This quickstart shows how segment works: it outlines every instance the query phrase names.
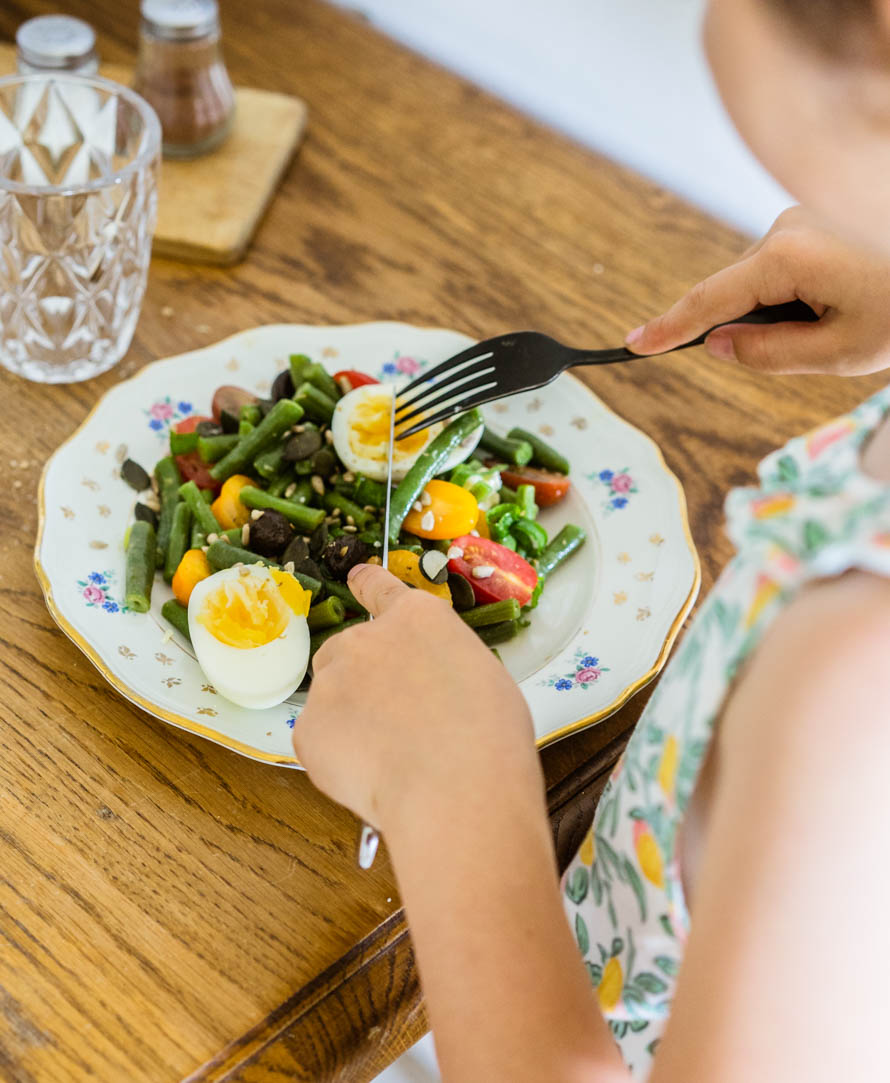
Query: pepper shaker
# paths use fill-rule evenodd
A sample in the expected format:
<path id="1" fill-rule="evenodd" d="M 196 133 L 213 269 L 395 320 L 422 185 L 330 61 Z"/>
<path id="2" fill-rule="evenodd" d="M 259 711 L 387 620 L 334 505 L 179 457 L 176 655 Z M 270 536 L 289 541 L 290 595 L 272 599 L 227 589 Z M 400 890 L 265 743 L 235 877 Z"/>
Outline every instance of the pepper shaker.
<path id="1" fill-rule="evenodd" d="M 219 13 L 216 0 L 142 0 L 139 54 L 133 88 L 155 108 L 162 126 L 162 149 L 165 156 L 179 158 L 196 157 L 218 147 L 230 130 L 234 113 L 234 92 L 221 54 Z"/>

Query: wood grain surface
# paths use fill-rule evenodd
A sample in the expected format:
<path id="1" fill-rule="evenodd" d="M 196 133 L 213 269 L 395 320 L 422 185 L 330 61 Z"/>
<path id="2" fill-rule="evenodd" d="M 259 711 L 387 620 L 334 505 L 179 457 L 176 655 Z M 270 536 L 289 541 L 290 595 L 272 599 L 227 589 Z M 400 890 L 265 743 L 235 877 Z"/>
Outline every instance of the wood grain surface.
<path id="1" fill-rule="evenodd" d="M 240 87 L 235 88 L 235 113 L 232 129 L 224 143 L 211 153 L 192 160 L 163 160 L 160 174 L 157 224 L 153 240 L 154 255 L 226 266 L 241 259 L 304 133 L 308 112 L 305 102 L 294 96 L 265 90 Z M 133 69 L 127 65 L 103 63 L 99 75 L 130 86 Z M 0 42 L 0 76 L 16 71 L 15 46 L 11 43 Z"/>
<path id="2" fill-rule="evenodd" d="M 531 326 L 578 345 L 615 346 L 628 329 L 666 306 L 694 281 L 738 255 L 747 242 L 666 193 L 544 129 L 470 85 L 388 41 L 358 19 L 315 0 L 222 0 L 226 55 L 234 81 L 306 99 L 314 120 L 244 263 L 230 270 L 155 259 L 136 339 L 121 366 L 91 383 L 66 387 L 33 386 L 0 370 L 0 465 L 0 705 L 0 1079 L 14 1083 L 217 1081 L 367 1081 L 426 1027 L 409 939 L 386 855 L 367 874 L 354 868 L 354 818 L 319 795 L 304 776 L 254 763 L 147 717 L 119 698 L 48 617 L 32 570 L 36 485 L 44 459 L 77 426 L 99 394 L 146 363 L 266 322 L 340 323 L 385 318 L 454 327 L 478 337 Z M 854 404 L 881 380 L 768 379 L 710 360 L 700 352 L 581 373 L 606 403 L 657 439 L 686 488 L 706 589 L 731 551 L 722 531 L 722 502 L 729 486 L 750 482 L 756 461 L 775 444 Z M 566 862 L 644 700 L 642 694 L 613 718 L 544 752 L 559 859 Z M 96 24 L 103 58 L 127 63 L 136 38 L 136 5 L 113 0 L 68 0 L 66 8 Z M 55 8 L 51 0 L 7 0 L 0 10 L 0 36 L 11 38 L 20 20 Z"/>

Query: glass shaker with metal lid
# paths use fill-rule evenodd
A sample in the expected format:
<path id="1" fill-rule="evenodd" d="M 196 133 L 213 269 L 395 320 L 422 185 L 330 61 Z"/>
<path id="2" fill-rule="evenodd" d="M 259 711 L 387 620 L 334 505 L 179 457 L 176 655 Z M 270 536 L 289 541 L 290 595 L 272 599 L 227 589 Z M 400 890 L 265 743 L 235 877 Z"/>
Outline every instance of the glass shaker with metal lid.
<path id="1" fill-rule="evenodd" d="M 134 87 L 155 109 L 162 124 L 164 156 L 185 158 L 197 156 L 213 149 L 223 141 L 231 127 L 234 111 L 234 92 L 221 54 L 219 13 L 216 0 L 141 0 L 140 45 Z"/>
<path id="2" fill-rule="evenodd" d="M 95 33 L 89 24 L 77 18 L 64 15 L 47 15 L 33 18 L 22 24 L 16 34 L 17 56 L 17 69 L 20 74 L 42 73 L 50 71 L 81 75 L 95 75 L 98 69 Z"/>

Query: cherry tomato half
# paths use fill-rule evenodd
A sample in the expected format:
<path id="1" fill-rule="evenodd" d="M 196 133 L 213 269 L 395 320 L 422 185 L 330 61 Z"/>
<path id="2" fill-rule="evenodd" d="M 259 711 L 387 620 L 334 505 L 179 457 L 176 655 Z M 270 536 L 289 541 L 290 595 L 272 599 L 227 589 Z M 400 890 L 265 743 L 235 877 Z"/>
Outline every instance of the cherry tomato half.
<path id="1" fill-rule="evenodd" d="M 360 386 L 380 383 L 375 378 L 367 374 L 357 370 L 342 370 L 334 374 L 334 381 L 343 389 L 343 382 L 350 384 L 346 390 L 353 390 Z"/>
<path id="2" fill-rule="evenodd" d="M 515 597 L 521 606 L 527 605 L 538 582 L 537 572 L 527 561 L 516 553 L 493 540 L 467 534 L 453 539 L 452 545 L 463 550 L 462 556 L 450 558 L 448 566 L 450 571 L 459 574 L 468 580 L 480 605 Z M 475 568 L 493 570 L 481 578 L 472 573 Z"/>
<path id="3" fill-rule="evenodd" d="M 174 458 L 184 481 L 193 480 L 199 488 L 217 491 L 220 485 L 210 474 L 208 464 L 204 463 L 197 450 L 178 455 Z M 188 433 L 192 432 L 201 421 L 210 421 L 214 419 L 201 415 L 193 415 L 175 424 L 174 428 L 177 433 Z"/>
<path id="4" fill-rule="evenodd" d="M 549 507 L 564 498 L 570 487 L 570 480 L 566 475 L 559 473 L 529 466 L 515 467 L 501 471 L 502 483 L 514 489 L 523 484 L 532 484 L 535 489 L 535 500 L 539 507 Z"/>
<path id="5" fill-rule="evenodd" d="M 467 533 L 475 527 L 480 516 L 478 502 L 469 490 L 450 482 L 432 479 L 423 490 L 429 495 L 430 503 L 425 505 L 421 496 L 422 511 L 412 509 L 405 518 L 404 524 L 407 531 L 420 537 L 437 540 L 450 538 Z M 425 520 L 428 524 L 432 513 L 432 525 L 424 526 Z"/>

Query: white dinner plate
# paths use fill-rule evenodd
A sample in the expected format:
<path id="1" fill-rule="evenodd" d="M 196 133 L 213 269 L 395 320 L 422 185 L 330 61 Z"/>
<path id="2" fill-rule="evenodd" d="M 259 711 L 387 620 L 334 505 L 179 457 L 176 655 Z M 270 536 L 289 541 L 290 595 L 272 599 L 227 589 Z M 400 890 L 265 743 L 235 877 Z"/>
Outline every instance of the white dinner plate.
<path id="1" fill-rule="evenodd" d="M 157 577 L 149 614 L 128 612 L 124 604 L 124 536 L 137 495 L 120 477 L 119 466 L 128 456 L 150 470 L 167 451 L 169 426 L 192 413 L 209 414 L 213 390 L 222 383 L 238 384 L 263 395 L 292 352 L 307 353 L 332 371 L 354 367 L 386 380 L 403 379 L 465 348 L 472 340 L 459 332 L 391 323 L 338 326 L 271 325 L 246 331 L 207 347 L 153 363 L 105 393 L 75 433 L 50 457 L 41 479 L 35 568 L 54 619 L 120 693 L 151 715 L 258 760 L 297 768 L 290 733 L 306 696 L 299 694 L 278 707 L 257 711 L 237 707 L 216 693 L 201 671 L 186 641 L 168 629 L 159 612 L 172 591 Z M 530 705 L 540 747 L 608 716 L 658 673 L 697 594 L 701 570 L 688 527 L 683 490 L 653 441 L 612 412 L 583 383 L 566 374 L 546 388 L 498 402 L 484 409 L 488 425 L 502 432 L 516 425 L 535 431 L 566 455 L 572 466 L 570 495 L 540 516 L 551 537 L 566 521 L 584 526 L 588 543 L 551 577 L 527 630 L 498 650 Z"/>

